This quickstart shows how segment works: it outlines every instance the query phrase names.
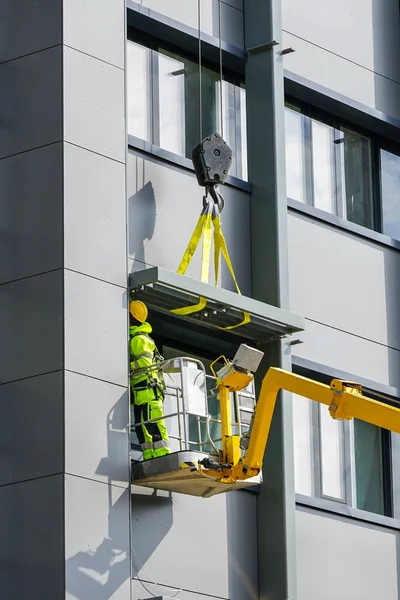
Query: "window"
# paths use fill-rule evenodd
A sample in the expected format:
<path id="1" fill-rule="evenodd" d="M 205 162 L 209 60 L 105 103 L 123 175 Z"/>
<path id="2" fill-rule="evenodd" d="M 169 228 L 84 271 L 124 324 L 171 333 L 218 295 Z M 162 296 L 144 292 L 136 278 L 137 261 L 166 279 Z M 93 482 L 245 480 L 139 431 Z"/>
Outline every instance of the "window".
<path id="1" fill-rule="evenodd" d="M 191 158 L 192 149 L 205 137 L 216 131 L 220 133 L 233 151 L 233 160 L 230 174 L 242 179 L 247 179 L 246 117 L 245 92 L 243 83 L 235 74 L 224 72 L 222 82 L 219 70 L 205 63 L 200 68 L 198 60 L 180 55 L 160 47 L 150 48 L 128 40 L 127 53 L 127 78 L 128 134 L 138 137 L 173 153 Z"/>
<path id="2" fill-rule="evenodd" d="M 367 423 L 354 419 L 350 421 L 332 420 L 326 406 L 293 394 L 295 466 L 295 486 L 296 492 L 303 495 L 321 498 L 344 504 L 373 513 L 391 516 L 390 500 L 385 483 L 390 467 L 383 459 L 385 452 L 389 455 L 389 433 Z"/>
<path id="3" fill-rule="evenodd" d="M 305 203 L 358 224 L 372 229 L 375 228 L 373 204 L 372 165 L 372 144 L 369 138 L 340 124 L 335 126 L 305 115 L 295 106 L 287 105 L 285 113 L 287 192 L 289 198 Z"/>
<path id="4" fill-rule="evenodd" d="M 380 156 L 381 187 L 382 203 L 382 231 L 387 235 L 400 241 L 400 156 L 381 149 Z"/>

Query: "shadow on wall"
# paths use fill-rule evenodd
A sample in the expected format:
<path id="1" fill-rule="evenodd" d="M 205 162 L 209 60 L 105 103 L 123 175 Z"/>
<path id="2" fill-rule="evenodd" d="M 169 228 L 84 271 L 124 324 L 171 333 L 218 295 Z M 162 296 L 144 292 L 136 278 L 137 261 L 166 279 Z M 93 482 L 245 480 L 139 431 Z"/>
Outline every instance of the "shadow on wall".
<path id="1" fill-rule="evenodd" d="M 256 506 L 257 496 L 254 492 L 238 491 L 226 493 L 227 535 L 228 565 L 229 581 L 229 599 L 234 600 L 258 600 L 258 563 Z"/>
<path id="2" fill-rule="evenodd" d="M 398 59 L 400 52 L 400 3 L 389 0 L 372 0 L 373 40 L 373 51 L 374 71 L 375 105 L 377 109 L 396 118 L 400 118 L 400 63 Z"/>
<path id="3" fill-rule="evenodd" d="M 143 494 L 132 494 L 131 508 L 132 546 L 132 578 L 138 577 L 142 568 L 146 569 L 146 563 L 156 549 L 172 527 L 173 521 L 173 504 L 172 495 L 165 492 L 160 492 L 166 496 L 158 495 L 156 491 L 152 493 L 148 490 L 144 490 Z M 149 572 L 149 578 L 153 574 Z"/>
<path id="4" fill-rule="evenodd" d="M 135 261 L 139 261 L 145 263 L 145 257 L 144 240 L 151 240 L 154 233 L 156 221 L 156 205 L 154 189 L 151 182 L 147 182 L 143 188 L 130 197 L 128 201 L 129 219 L 129 254 Z"/>
<path id="5" fill-rule="evenodd" d="M 121 456 L 121 444 L 126 445 L 126 456 L 128 451 L 126 429 L 128 397 L 126 391 L 109 414 L 107 420 L 107 455 L 100 462 L 95 474 L 108 477 L 108 534 L 95 550 L 80 551 L 66 561 L 66 586 L 71 598 L 79 600 L 111 600 L 124 583 L 130 587 L 130 556 L 128 539 L 129 515 L 128 510 L 130 489 L 123 491 L 119 488 L 113 488 L 122 492 L 118 499 L 113 503 L 112 473 L 116 467 L 111 465 L 111 457 Z M 95 537 L 96 533 L 88 529 L 89 535 Z M 91 537 L 84 542 L 90 547 Z M 121 425 L 126 428 L 121 430 Z M 92 507 L 95 512 L 97 507 Z"/>

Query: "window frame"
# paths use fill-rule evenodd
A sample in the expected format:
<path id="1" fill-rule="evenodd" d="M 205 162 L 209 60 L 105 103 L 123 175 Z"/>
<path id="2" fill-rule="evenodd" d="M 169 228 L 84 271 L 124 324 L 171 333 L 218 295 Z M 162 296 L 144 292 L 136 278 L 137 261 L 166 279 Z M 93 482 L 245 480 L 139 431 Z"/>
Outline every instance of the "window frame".
<path id="1" fill-rule="evenodd" d="M 342 228 L 351 230 L 366 237 L 374 239 L 379 242 L 400 249 L 400 241 L 387 235 L 383 231 L 383 209 L 381 163 L 381 149 L 400 157 L 400 145 L 393 140 L 378 134 L 362 126 L 334 113 L 330 113 L 290 94 L 285 93 L 285 108 L 297 108 L 299 112 L 310 119 L 314 119 L 336 130 L 348 129 L 361 136 L 368 138 L 371 142 L 372 210 L 374 227 L 370 228 L 350 221 L 342 216 L 322 210 L 314 205 L 314 198 L 309 202 L 302 202 L 288 196 L 287 199 L 289 208 L 293 208 L 302 212 L 305 212 L 320 219 L 334 224 Z M 306 169 L 305 178 L 309 177 L 308 169 Z M 375 234 L 381 237 L 376 238 Z M 303 211 L 301 207 L 306 209 Z"/>
<path id="2" fill-rule="evenodd" d="M 400 462 L 394 466 L 393 460 L 392 433 L 381 428 L 382 478 L 383 506 L 385 514 L 374 513 L 356 507 L 354 444 L 352 438 L 354 434 L 354 421 L 345 423 L 347 432 L 344 437 L 344 451 L 350 459 L 350 469 L 345 468 L 346 501 L 342 502 L 322 494 L 320 484 L 313 481 L 314 495 L 310 496 L 296 492 L 296 503 L 318 508 L 330 512 L 348 515 L 365 521 L 382 523 L 400 529 L 400 506 L 400 497 L 394 498 L 394 479 L 396 472 L 400 470 Z M 321 364 L 294 356 L 292 356 L 292 368 L 293 372 L 328 385 L 335 378 L 350 381 L 358 381 L 363 387 L 369 396 L 379 398 L 383 396 L 389 401 L 400 402 L 400 390 L 381 385 L 349 373 L 342 372 Z M 320 463 L 321 458 L 318 454 L 318 444 L 312 435 L 311 446 L 313 471 L 312 478 L 320 476 L 316 470 L 321 468 Z M 315 415 L 319 407 L 319 403 L 311 401 L 313 406 L 311 410 Z"/>
<path id="3" fill-rule="evenodd" d="M 171 42 L 169 31 L 172 27 L 158 22 L 157 35 L 150 34 L 139 27 L 128 24 L 127 33 L 127 42 L 132 42 L 150 50 L 150 62 L 152 66 L 156 63 L 155 54 L 165 51 L 195 63 L 199 63 L 199 54 L 201 50 L 201 67 L 211 71 L 219 77 L 221 73 L 220 62 L 222 60 L 222 80 L 238 88 L 245 87 L 244 53 L 240 57 L 224 48 L 218 48 L 203 39 L 202 34 L 200 40 L 187 33 L 180 31 L 179 40 L 182 44 Z M 184 166 L 193 170 L 190 158 L 160 147 L 160 130 L 158 124 L 158 104 L 152 101 L 151 110 L 150 141 L 139 138 L 128 133 L 128 146 L 137 149 L 155 154 L 160 158 L 165 157 L 170 162 Z M 252 186 L 243 177 L 248 177 L 248 163 L 243 161 L 242 150 L 243 144 L 247 149 L 247 135 L 245 140 L 242 133 L 236 129 L 239 119 L 235 118 L 235 143 L 239 142 L 240 151 L 236 153 L 237 168 L 240 175 L 228 175 L 226 183 L 250 191 Z M 154 71 L 152 67 L 150 88 L 157 91 L 158 83 L 154 81 Z M 235 95 L 235 107 L 240 106 L 240 95 L 238 91 Z M 232 52 L 235 48 L 228 47 Z"/>

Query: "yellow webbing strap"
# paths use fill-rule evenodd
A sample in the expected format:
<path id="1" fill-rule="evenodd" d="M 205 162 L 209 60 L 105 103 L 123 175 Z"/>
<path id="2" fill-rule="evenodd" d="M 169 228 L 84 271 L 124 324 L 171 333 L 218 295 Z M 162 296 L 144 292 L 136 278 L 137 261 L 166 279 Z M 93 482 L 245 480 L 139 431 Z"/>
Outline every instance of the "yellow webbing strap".
<path id="1" fill-rule="evenodd" d="M 219 270 L 220 255 L 221 250 L 235 285 L 238 294 L 241 295 L 241 293 L 236 279 L 224 236 L 222 232 L 220 218 L 219 214 L 213 218 L 214 230 L 214 258 L 215 280 L 215 285 L 217 285 Z M 240 326 L 250 322 L 250 316 L 248 312 L 244 310 L 243 314 L 244 318 L 240 323 L 232 326 L 220 327 L 220 329 L 229 330 Z"/>
<path id="2" fill-rule="evenodd" d="M 204 230 L 202 249 L 201 281 L 208 284 L 208 278 L 211 249 L 211 214 L 212 206 L 210 202 L 202 212 L 178 268 L 177 273 L 184 275 L 198 246 L 200 240 Z M 171 312 L 177 315 L 187 315 L 202 310 L 207 305 L 207 299 L 203 297 L 199 297 L 199 303 L 185 307 L 171 310 Z"/>
<path id="3" fill-rule="evenodd" d="M 214 227 L 214 253 L 215 285 L 217 285 L 219 272 L 220 254 L 222 253 L 234 282 L 238 294 L 241 294 L 234 272 L 232 264 L 227 247 L 226 241 L 222 232 L 221 224 L 218 209 L 211 200 L 209 201 L 200 216 L 178 268 L 177 273 L 184 275 L 193 257 L 203 234 L 201 273 L 201 282 L 208 283 L 211 249 L 211 234 L 212 224 Z M 201 296 L 197 304 L 177 309 L 170 310 L 177 315 L 188 315 L 202 310 L 207 305 L 207 299 Z M 250 322 L 250 316 L 248 312 L 244 311 L 244 319 L 238 324 L 226 327 L 219 327 L 223 330 L 229 330 L 240 326 Z"/>

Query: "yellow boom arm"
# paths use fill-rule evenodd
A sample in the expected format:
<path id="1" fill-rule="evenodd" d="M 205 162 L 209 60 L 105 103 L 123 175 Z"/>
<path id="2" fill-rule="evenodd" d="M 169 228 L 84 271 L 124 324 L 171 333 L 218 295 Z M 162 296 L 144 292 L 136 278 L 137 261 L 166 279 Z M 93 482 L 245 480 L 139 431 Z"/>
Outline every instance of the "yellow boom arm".
<path id="1" fill-rule="evenodd" d="M 350 419 L 354 417 L 385 429 L 400 433 L 400 409 L 369 398 L 362 395 L 361 385 L 354 383 L 333 379 L 330 386 L 309 379 L 293 373 L 276 368 L 270 368 L 264 378 L 258 400 L 255 409 L 248 448 L 243 458 L 237 460 L 232 456 L 231 468 L 223 468 L 223 480 L 228 483 L 239 480 L 244 480 L 256 475 L 260 472 L 267 442 L 278 392 L 282 389 L 310 399 L 328 406 L 331 416 L 336 419 Z"/>

